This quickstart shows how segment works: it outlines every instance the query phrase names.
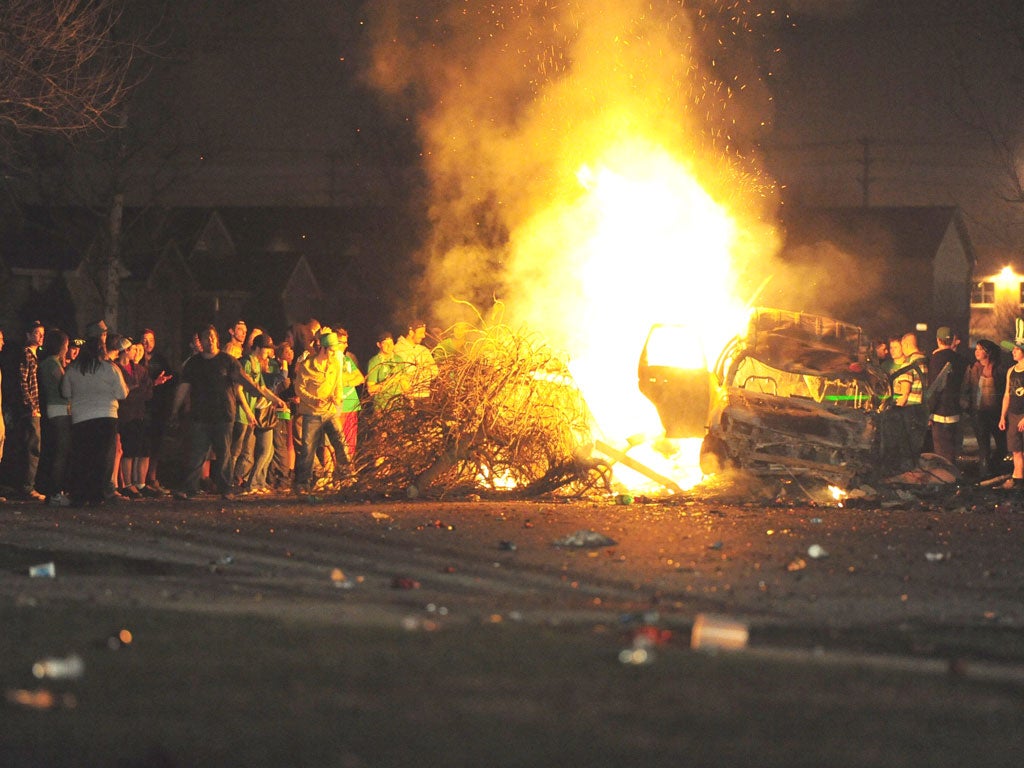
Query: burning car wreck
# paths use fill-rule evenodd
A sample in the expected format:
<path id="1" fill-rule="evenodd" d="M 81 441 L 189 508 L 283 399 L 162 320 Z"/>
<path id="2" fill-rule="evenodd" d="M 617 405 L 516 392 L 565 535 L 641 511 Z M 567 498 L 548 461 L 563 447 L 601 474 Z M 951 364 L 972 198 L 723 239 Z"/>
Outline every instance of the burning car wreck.
<path id="1" fill-rule="evenodd" d="M 695 369 L 649 364 L 659 340 L 658 325 L 648 337 L 638 369 L 641 391 L 656 404 L 668 437 L 697 436 L 694 403 L 710 403 L 704 415 L 701 470 L 708 475 L 733 467 L 761 475 L 815 477 L 841 488 L 886 477 L 915 467 L 928 421 L 925 406 L 895 407 L 890 376 L 870 356 L 868 340 L 860 327 L 827 317 L 777 309 L 752 309 L 746 331 L 725 344 L 712 371 L 702 378 Z"/>

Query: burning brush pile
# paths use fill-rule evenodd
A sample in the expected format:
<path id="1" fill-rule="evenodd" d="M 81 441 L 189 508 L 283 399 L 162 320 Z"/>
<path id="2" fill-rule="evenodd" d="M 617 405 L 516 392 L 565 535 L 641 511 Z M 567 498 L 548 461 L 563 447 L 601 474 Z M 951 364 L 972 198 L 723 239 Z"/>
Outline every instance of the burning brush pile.
<path id="1" fill-rule="evenodd" d="M 591 490 L 609 490 L 610 478 L 608 467 L 588 457 L 593 441 L 593 419 L 563 360 L 535 334 L 515 331 L 504 325 L 496 324 L 473 329 L 461 324 L 457 333 L 447 334 L 435 352 L 439 372 L 431 383 L 429 398 L 395 397 L 384 409 L 370 409 L 362 421 L 358 459 L 349 489 L 366 492 L 405 491 L 411 498 L 424 493 L 433 496 L 473 493 L 533 496 L 556 491 L 579 496 Z"/>

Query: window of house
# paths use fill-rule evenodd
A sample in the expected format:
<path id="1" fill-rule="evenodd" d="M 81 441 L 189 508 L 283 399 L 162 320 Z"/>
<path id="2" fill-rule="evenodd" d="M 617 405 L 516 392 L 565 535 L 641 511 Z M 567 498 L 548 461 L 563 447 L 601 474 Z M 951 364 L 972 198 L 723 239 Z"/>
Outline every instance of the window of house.
<path id="1" fill-rule="evenodd" d="M 971 305 L 991 305 L 995 303 L 995 283 L 990 281 L 982 281 L 974 284 L 972 288 Z M 1022 293 L 1022 299 L 1024 299 L 1024 293 Z"/>

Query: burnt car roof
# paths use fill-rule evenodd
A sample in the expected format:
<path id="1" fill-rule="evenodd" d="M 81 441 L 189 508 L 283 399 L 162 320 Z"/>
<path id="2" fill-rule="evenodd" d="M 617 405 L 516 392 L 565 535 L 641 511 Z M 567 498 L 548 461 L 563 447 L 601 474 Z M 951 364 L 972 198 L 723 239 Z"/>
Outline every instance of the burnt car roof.
<path id="1" fill-rule="evenodd" d="M 747 352 L 772 367 L 797 373 L 821 376 L 850 375 L 858 372 L 850 366 L 857 366 L 865 359 L 866 339 L 861 327 L 823 316 L 785 310 L 756 307 L 751 313 L 746 334 L 741 339 Z"/>

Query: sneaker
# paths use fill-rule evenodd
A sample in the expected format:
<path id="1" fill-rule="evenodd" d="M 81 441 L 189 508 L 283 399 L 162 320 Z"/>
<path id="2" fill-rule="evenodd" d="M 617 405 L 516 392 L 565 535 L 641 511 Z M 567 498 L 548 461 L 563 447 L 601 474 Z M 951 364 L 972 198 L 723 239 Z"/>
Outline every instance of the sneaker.
<path id="1" fill-rule="evenodd" d="M 156 496 L 170 496 L 172 492 L 158 483 L 147 483 L 144 487 L 155 493 Z"/>
<path id="2" fill-rule="evenodd" d="M 121 495 L 128 498 L 133 499 L 137 499 L 142 497 L 142 493 L 133 485 L 120 489 Z"/>
<path id="3" fill-rule="evenodd" d="M 32 489 L 25 494 L 26 500 L 35 501 L 46 501 L 46 496 L 39 492 L 34 489 Z"/>
<path id="4" fill-rule="evenodd" d="M 62 492 L 57 494 L 52 495 L 47 498 L 47 504 L 50 506 L 60 507 L 71 506 L 71 498 Z"/>
<path id="5" fill-rule="evenodd" d="M 139 488 L 139 491 L 143 497 L 150 498 L 162 498 L 165 494 L 163 489 L 159 489 L 159 490 L 148 485 L 144 485 Z"/>
<path id="6" fill-rule="evenodd" d="M 177 490 L 172 493 L 174 499 L 181 500 L 190 500 L 194 499 L 199 495 L 197 491 L 181 490 Z"/>

